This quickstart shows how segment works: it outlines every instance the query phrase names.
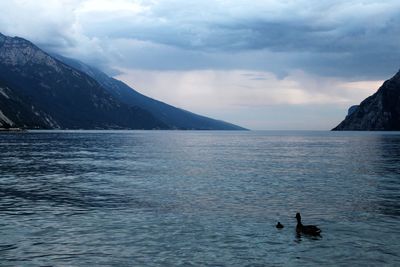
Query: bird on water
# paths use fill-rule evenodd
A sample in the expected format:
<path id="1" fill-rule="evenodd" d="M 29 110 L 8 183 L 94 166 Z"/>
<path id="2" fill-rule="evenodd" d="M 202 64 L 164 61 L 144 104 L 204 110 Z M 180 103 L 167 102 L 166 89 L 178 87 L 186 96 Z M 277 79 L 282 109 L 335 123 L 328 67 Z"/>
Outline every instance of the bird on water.
<path id="1" fill-rule="evenodd" d="M 301 217 L 300 213 L 296 213 L 296 217 L 295 217 L 297 220 L 296 232 L 300 234 L 300 233 L 308 235 L 317 236 L 319 236 L 321 232 L 321 231 L 317 226 L 313 225 L 303 225 L 301 221 Z"/>
<path id="2" fill-rule="evenodd" d="M 276 228 L 280 229 L 284 228 L 284 227 L 279 221 L 276 226 Z"/>

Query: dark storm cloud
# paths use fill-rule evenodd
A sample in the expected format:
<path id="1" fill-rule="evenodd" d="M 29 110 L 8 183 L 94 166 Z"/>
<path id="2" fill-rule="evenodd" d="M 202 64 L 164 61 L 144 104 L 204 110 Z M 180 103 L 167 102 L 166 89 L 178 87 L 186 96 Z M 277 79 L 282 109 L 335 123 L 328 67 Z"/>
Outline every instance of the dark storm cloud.
<path id="1" fill-rule="evenodd" d="M 98 65 L 122 64 L 126 67 L 150 69 L 250 69 L 271 71 L 281 76 L 295 68 L 321 75 L 334 76 L 361 76 L 374 78 L 386 76 L 389 71 L 400 67 L 400 3 L 396 0 L 381 1 L 375 0 L 334 1 L 330 0 L 266 1 L 237 1 L 209 0 L 199 1 L 165 0 L 154 1 L 124 0 L 113 1 L 97 0 L 62 0 L 43 3 L 35 1 L 30 2 L 10 1 L 0 4 L 5 15 L 0 20 L 0 30 L 6 33 L 15 33 L 31 39 L 47 49 L 79 57 Z"/>
<path id="2" fill-rule="evenodd" d="M 249 128 L 266 129 L 290 128 L 329 129 L 339 122 L 346 114 L 347 107 L 358 103 L 373 92 L 400 67 L 400 2 L 396 0 L 232 0 L 52 0 L 46 1 L 20 0 L 0 1 L 0 33 L 27 38 L 48 51 L 75 58 L 96 66 L 112 75 L 120 72 L 119 78 L 143 92 L 163 101 L 213 117 L 225 119 Z M 335 108 L 329 116 L 325 115 L 328 105 Z M 269 118 L 279 119 L 279 124 L 274 124 Z"/>

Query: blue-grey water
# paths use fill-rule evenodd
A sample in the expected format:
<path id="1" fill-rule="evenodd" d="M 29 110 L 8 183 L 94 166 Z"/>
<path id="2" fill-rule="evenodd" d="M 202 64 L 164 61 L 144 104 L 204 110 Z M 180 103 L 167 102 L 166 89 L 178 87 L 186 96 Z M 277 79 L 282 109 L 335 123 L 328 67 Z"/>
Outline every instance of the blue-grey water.
<path id="1" fill-rule="evenodd" d="M 239 266 L 277 266 L 286 265 L 313 266 L 341 265 L 400 266 L 400 133 L 314 132 L 208 132 L 176 131 L 122 131 L 110 132 L 60 131 L 53 132 L 0 133 L 0 266 Z M 295 215 L 296 211 L 301 211 L 304 223 L 318 224 L 322 230 L 322 237 L 295 236 Z M 278 231 L 274 226 L 278 220 L 286 226 Z"/>

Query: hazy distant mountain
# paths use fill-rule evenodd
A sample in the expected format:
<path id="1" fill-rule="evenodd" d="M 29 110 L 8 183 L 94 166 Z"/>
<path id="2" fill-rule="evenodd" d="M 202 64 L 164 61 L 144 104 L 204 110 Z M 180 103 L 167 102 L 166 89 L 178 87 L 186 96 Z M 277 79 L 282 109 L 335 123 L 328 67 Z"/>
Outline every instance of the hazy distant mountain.
<path id="1" fill-rule="evenodd" d="M 79 69 L 49 55 L 27 40 L 16 37 L 11 38 L 0 34 L 0 127 L 48 128 L 75 129 L 170 129 L 174 128 L 181 129 L 242 129 L 237 126 L 192 114 L 194 118 L 199 117 L 211 122 L 201 124 L 197 121 L 193 121 L 192 127 L 184 127 L 172 125 L 165 122 L 164 116 L 169 117 L 148 106 L 138 104 L 132 101 L 125 101 L 123 93 L 129 95 L 129 99 L 133 99 L 128 92 L 123 91 L 116 85 L 121 82 L 113 79 L 98 71 L 96 75 L 92 74 L 80 67 Z M 133 92 L 144 99 L 148 98 L 127 87 Z M 88 69 L 92 68 L 85 65 Z M 107 84 L 109 80 L 111 85 Z"/>
<path id="2" fill-rule="evenodd" d="M 224 130 L 244 130 L 244 128 L 222 121 L 198 115 L 151 98 L 139 93 L 124 83 L 108 76 L 104 73 L 97 69 L 77 60 L 64 57 L 57 55 L 53 55 L 58 59 L 71 66 L 87 74 L 98 82 L 111 94 L 120 101 L 130 106 L 137 106 L 151 112 L 153 116 L 167 125 L 172 129 L 181 129 Z"/>
<path id="3" fill-rule="evenodd" d="M 347 116 L 340 124 L 332 130 L 355 130 L 384 131 L 400 131 L 400 70 L 395 76 L 385 82 L 374 95 L 371 96 L 362 101 L 360 105 L 351 107 Z"/>

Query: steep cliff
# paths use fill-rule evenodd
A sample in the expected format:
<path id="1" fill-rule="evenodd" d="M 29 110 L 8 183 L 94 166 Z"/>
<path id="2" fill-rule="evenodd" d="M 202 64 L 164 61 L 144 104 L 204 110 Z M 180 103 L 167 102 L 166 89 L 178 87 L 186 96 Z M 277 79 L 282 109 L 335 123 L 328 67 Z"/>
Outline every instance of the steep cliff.
<path id="1" fill-rule="evenodd" d="M 364 131 L 400 131 L 400 70 L 395 76 L 383 83 L 376 93 L 362 101 L 360 105 L 351 107 L 347 116 L 340 124 L 333 129 L 337 131 L 351 130 Z"/>

